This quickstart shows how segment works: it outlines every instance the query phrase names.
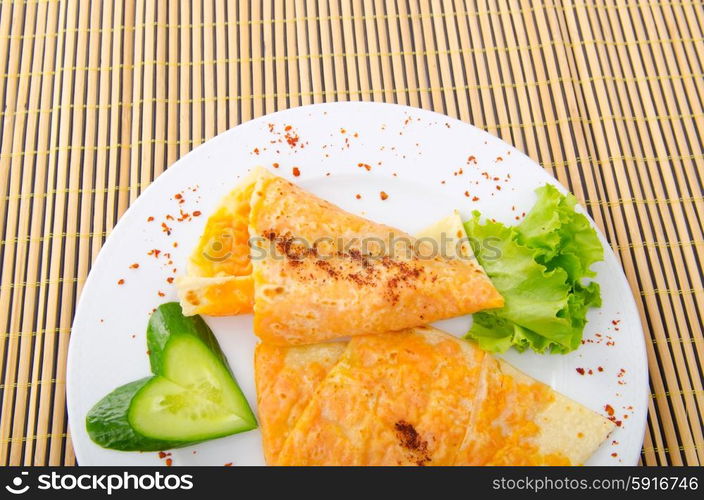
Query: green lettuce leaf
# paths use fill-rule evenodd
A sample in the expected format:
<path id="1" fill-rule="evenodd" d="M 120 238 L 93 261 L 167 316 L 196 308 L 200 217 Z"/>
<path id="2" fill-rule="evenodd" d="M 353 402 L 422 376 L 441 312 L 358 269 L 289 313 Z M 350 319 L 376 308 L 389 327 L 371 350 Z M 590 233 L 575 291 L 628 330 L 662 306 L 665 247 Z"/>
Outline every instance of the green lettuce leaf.
<path id="1" fill-rule="evenodd" d="M 596 275 L 589 269 L 592 264 L 603 259 L 603 248 L 587 218 L 575 211 L 576 200 L 572 194 L 562 195 L 554 186 L 547 184 L 535 190 L 538 195 L 537 202 L 521 223 L 516 228 L 516 237 L 521 244 L 535 250 L 535 259 L 549 269 L 562 268 L 567 272 L 571 283 L 575 283 L 585 277 L 592 277 Z"/>
<path id="2" fill-rule="evenodd" d="M 492 221 L 480 222 L 480 213 L 474 212 L 472 218 L 464 224 L 475 255 L 505 300 L 504 308 L 475 313 L 473 325 L 466 337 L 476 340 L 483 349 L 493 352 L 504 352 L 512 346 L 521 351 L 528 348 L 541 352 L 567 353 L 580 346 L 588 308 L 600 306 L 599 286 L 594 281 L 584 285 L 581 279 L 595 276 L 590 267 L 593 263 L 603 259 L 603 248 L 587 218 L 575 211 L 576 202 L 573 196 L 560 194 L 552 185 L 546 185 L 536 190 L 539 199 L 520 225 L 508 226 Z"/>

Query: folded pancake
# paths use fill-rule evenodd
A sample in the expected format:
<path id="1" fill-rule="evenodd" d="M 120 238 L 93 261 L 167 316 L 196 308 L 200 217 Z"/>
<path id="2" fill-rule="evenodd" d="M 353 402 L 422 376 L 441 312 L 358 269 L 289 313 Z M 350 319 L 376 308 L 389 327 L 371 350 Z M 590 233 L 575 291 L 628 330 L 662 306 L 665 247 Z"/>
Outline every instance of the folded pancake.
<path id="1" fill-rule="evenodd" d="M 259 346 L 255 362 L 259 408 L 267 464 L 278 465 L 535 465 L 582 464 L 614 428 L 610 421 L 480 350 L 474 345 L 428 326 L 399 332 L 355 337 L 346 345 L 338 342 L 332 351 L 328 344 L 293 347 Z M 312 388 L 325 370 L 329 370 L 317 387 Z M 296 404 L 287 403 L 290 394 Z"/>
<path id="2" fill-rule="evenodd" d="M 581 465 L 588 459 L 614 428 L 612 422 L 521 372 L 507 362 L 486 355 L 481 378 L 473 406 L 472 417 L 464 440 L 457 454 L 456 463 L 463 465 L 506 465 L 525 466 L 548 465 Z"/>
<path id="3" fill-rule="evenodd" d="M 177 277 L 176 282 L 178 295 L 184 314 L 189 315 L 200 314 L 218 316 L 234 315 L 253 312 L 254 287 L 249 250 L 249 202 L 260 172 L 252 172 L 231 192 L 222 199 L 214 213 L 209 217 L 202 235 L 187 263 L 186 275 Z"/>
<path id="4" fill-rule="evenodd" d="M 420 335 L 412 331 L 355 337 L 349 343 L 341 358 L 321 384 L 286 439 L 277 463 L 282 465 L 451 465 L 462 442 L 471 413 L 473 394 L 485 354 L 465 342 L 457 342 L 453 338 L 429 329 Z"/>
<path id="5" fill-rule="evenodd" d="M 346 347 L 346 342 L 331 342 L 301 346 L 284 347 L 261 343 L 257 345 L 255 352 L 255 378 L 258 408 L 263 439 L 263 446 L 267 463 L 274 463 L 286 438 L 310 400 L 315 390 L 339 359 Z"/>
<path id="6" fill-rule="evenodd" d="M 255 377 L 258 406 L 266 463 L 274 464 L 288 434 L 309 402 L 316 388 L 336 363 L 346 348 L 348 342 L 332 342 L 290 347 L 259 343 L 255 351 Z M 459 215 L 456 211 L 417 234 L 417 238 L 429 238 L 444 246 L 442 255 L 471 257 L 472 253 Z"/>
<path id="7" fill-rule="evenodd" d="M 216 316 L 227 316 L 248 313 L 252 312 L 254 291 L 254 285 L 251 275 L 245 276 L 222 276 L 206 277 L 185 275 L 177 278 L 177 293 L 185 315 L 189 316 L 197 314 Z"/>
<path id="8" fill-rule="evenodd" d="M 178 281 L 179 293 L 186 314 L 205 313 L 204 308 L 223 314 L 246 312 L 253 303 L 255 332 L 263 341 L 280 345 L 308 344 L 339 337 L 398 330 L 487 308 L 502 307 L 503 300 L 475 259 L 452 255 L 439 255 L 430 241 L 418 240 L 396 229 L 355 216 L 260 168 L 254 171 L 224 202 L 230 206 L 220 208 L 211 218 L 189 264 L 189 276 L 210 277 L 230 276 L 240 281 L 251 280 L 251 285 L 234 286 L 239 293 L 253 288 L 253 300 L 244 300 L 245 292 L 232 297 L 220 289 L 194 286 L 188 276 Z M 210 259 L 213 246 L 222 253 L 215 264 L 203 263 Z M 249 240 L 244 239 L 245 219 Z M 208 287 L 222 286 L 210 280 Z"/>

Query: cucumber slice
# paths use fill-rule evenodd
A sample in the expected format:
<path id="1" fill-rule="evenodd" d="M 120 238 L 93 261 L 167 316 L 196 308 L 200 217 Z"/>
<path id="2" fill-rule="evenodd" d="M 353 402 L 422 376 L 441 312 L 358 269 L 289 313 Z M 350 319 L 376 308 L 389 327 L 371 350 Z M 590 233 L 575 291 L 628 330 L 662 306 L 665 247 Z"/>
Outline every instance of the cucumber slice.
<path id="1" fill-rule="evenodd" d="M 157 451 L 186 445 L 191 443 L 184 443 L 180 441 L 165 441 L 146 437 L 134 430 L 128 421 L 127 414 L 134 395 L 148 383 L 152 377 L 147 377 L 119 387 L 100 400 L 89 412 L 86 418 L 86 428 L 90 437 L 94 442 L 102 447 L 124 451 Z"/>
<path id="2" fill-rule="evenodd" d="M 179 303 L 167 303 L 159 307 L 151 317 L 147 332 L 147 342 L 150 353 L 150 364 L 154 375 L 122 386 L 110 393 L 93 407 L 86 417 L 86 428 L 92 440 L 103 447 L 125 451 L 155 451 L 186 446 L 202 441 L 254 429 L 257 425 L 254 415 L 235 379 L 224 355 L 207 324 L 198 316 L 184 317 Z"/>
<path id="3" fill-rule="evenodd" d="M 137 433 L 156 439 L 171 441 L 187 440 L 195 442 L 224 436 L 251 429 L 252 425 L 214 401 L 208 392 L 202 394 L 198 387 L 186 388 L 173 382 L 162 376 L 155 376 L 144 385 L 133 397 L 128 413 L 129 424 Z M 217 395 L 223 391 L 216 391 Z"/>
<path id="4" fill-rule="evenodd" d="M 200 316 L 187 317 L 183 315 L 180 304 L 176 302 L 164 303 L 152 314 L 147 331 L 147 342 L 150 355 L 150 362 L 153 374 L 163 376 L 175 383 L 189 389 L 198 389 L 214 403 L 222 406 L 252 425 L 248 430 L 255 428 L 257 424 L 256 419 L 245 397 L 235 380 L 225 356 L 211 330 Z"/>
<path id="5" fill-rule="evenodd" d="M 169 342 L 161 371 L 161 375 L 175 383 L 190 390 L 199 392 L 203 398 L 208 400 L 239 416 L 244 420 L 257 425 L 247 402 L 227 367 L 214 358 L 211 351 L 199 340 L 194 337 L 182 336 L 176 336 Z"/>
<path id="6" fill-rule="evenodd" d="M 149 352 L 151 371 L 157 375 L 162 373 L 165 352 L 167 343 L 175 337 L 187 336 L 196 338 L 202 341 L 217 359 L 230 370 L 225 356 L 212 332 L 203 319 L 197 315 L 187 317 L 183 315 L 179 302 L 169 302 L 159 306 L 150 317 L 147 329 L 147 345 Z"/>

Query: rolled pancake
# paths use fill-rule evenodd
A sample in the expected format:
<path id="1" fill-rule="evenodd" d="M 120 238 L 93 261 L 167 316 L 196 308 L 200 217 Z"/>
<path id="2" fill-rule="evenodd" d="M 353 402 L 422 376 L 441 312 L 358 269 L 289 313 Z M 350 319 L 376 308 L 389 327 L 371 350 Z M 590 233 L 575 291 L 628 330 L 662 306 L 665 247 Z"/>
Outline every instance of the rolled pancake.
<path id="1" fill-rule="evenodd" d="M 261 380 L 285 372 L 285 386 L 305 387 L 295 393 L 297 419 L 284 407 L 279 407 L 284 415 L 271 416 L 266 413 L 277 406 L 266 401 L 277 394 L 273 391 L 258 394 L 260 422 L 266 438 L 264 442 L 267 463 L 278 465 L 542 465 L 582 464 L 614 428 L 610 421 L 522 373 L 503 361 L 492 358 L 474 345 L 433 328 L 425 327 L 399 332 L 353 338 L 337 362 L 313 392 L 309 379 L 299 383 L 308 373 L 305 350 L 315 350 L 316 346 L 298 347 L 293 361 L 286 362 L 285 348 L 277 348 L 277 362 L 258 355 L 255 364 L 258 392 Z M 319 362 L 313 371 L 316 381 L 325 369 Z M 276 427 L 266 427 L 274 417 L 280 424 Z M 268 363 L 279 367 L 271 370 Z M 328 356 L 325 366 L 333 360 Z"/>
<path id="2" fill-rule="evenodd" d="M 308 344 L 335 338 L 403 329 L 488 308 L 501 307 L 504 301 L 475 259 L 438 255 L 428 241 L 419 241 L 401 231 L 351 214 L 262 169 L 257 169 L 225 200 L 238 206 L 218 211 L 213 226 L 209 222 L 191 262 L 195 268 L 205 258 L 212 233 L 233 234 L 232 250 L 224 261 L 234 263 L 235 273 L 246 273 L 246 261 L 251 265 L 251 274 L 236 274 L 242 280 L 251 278 L 253 290 L 254 331 L 265 342 L 280 345 Z M 232 297 L 232 303 L 218 308 L 202 298 L 206 293 L 193 291 L 187 278 L 177 282 L 185 314 L 197 313 L 201 304 L 208 303 L 213 310 L 246 312 L 247 306 L 240 296 Z M 197 272 L 206 275 L 211 267 L 218 273 L 227 272 L 224 265 L 200 267 Z M 248 244 L 242 244 L 242 223 L 247 218 Z M 228 214 L 236 214 L 237 224 L 222 223 Z"/>
<path id="3" fill-rule="evenodd" d="M 312 343 L 338 337 L 393 331 L 504 304 L 503 300 L 481 268 L 474 259 L 444 258 L 433 253 L 432 247 L 396 229 L 352 215 L 279 177 L 261 178 L 252 195 L 250 221 L 250 237 L 259 238 L 253 244 L 253 255 L 266 248 L 265 257 L 252 259 L 255 290 L 254 331 L 263 341 L 281 345 Z"/>

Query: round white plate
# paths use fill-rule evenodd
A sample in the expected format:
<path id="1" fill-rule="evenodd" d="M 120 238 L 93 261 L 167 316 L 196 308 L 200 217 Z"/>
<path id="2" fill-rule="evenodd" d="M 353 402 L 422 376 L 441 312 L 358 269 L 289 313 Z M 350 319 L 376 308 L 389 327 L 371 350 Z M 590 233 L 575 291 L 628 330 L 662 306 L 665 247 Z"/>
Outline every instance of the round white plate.
<path id="1" fill-rule="evenodd" d="M 465 218 L 475 209 L 502 222 L 513 223 L 535 203 L 534 189 L 547 182 L 558 185 L 539 165 L 501 140 L 467 124 L 436 113 L 395 105 L 371 103 L 337 103 L 302 107 L 259 118 L 225 132 L 183 157 L 150 185 L 117 224 L 93 266 L 79 302 L 72 331 L 68 363 L 68 407 L 72 440 L 79 465 L 159 465 L 166 461 L 156 453 L 117 452 L 100 448 L 89 439 L 84 424 L 86 413 L 102 397 L 121 384 L 149 375 L 145 333 L 150 311 L 159 304 L 176 298 L 174 287 L 166 280 L 181 271 L 214 206 L 252 166 L 262 165 L 347 210 L 413 233 L 458 209 Z M 644 434 L 648 391 L 647 365 L 642 328 L 632 295 L 620 265 L 603 237 L 605 261 L 594 266 L 602 291 L 603 307 L 590 313 L 582 347 L 568 355 L 540 355 L 510 351 L 505 357 L 520 369 L 603 415 L 608 404 L 621 424 L 588 463 L 593 464 L 637 464 Z M 264 464 L 260 434 L 257 430 L 169 452 L 174 465 Z M 251 328 L 251 315 L 237 317 L 205 319 L 216 335 L 250 404 L 256 409 L 252 354 L 256 341 Z M 469 329 L 470 316 L 439 322 L 438 326 L 460 336 Z M 381 190 L 389 195 L 382 201 Z"/>

